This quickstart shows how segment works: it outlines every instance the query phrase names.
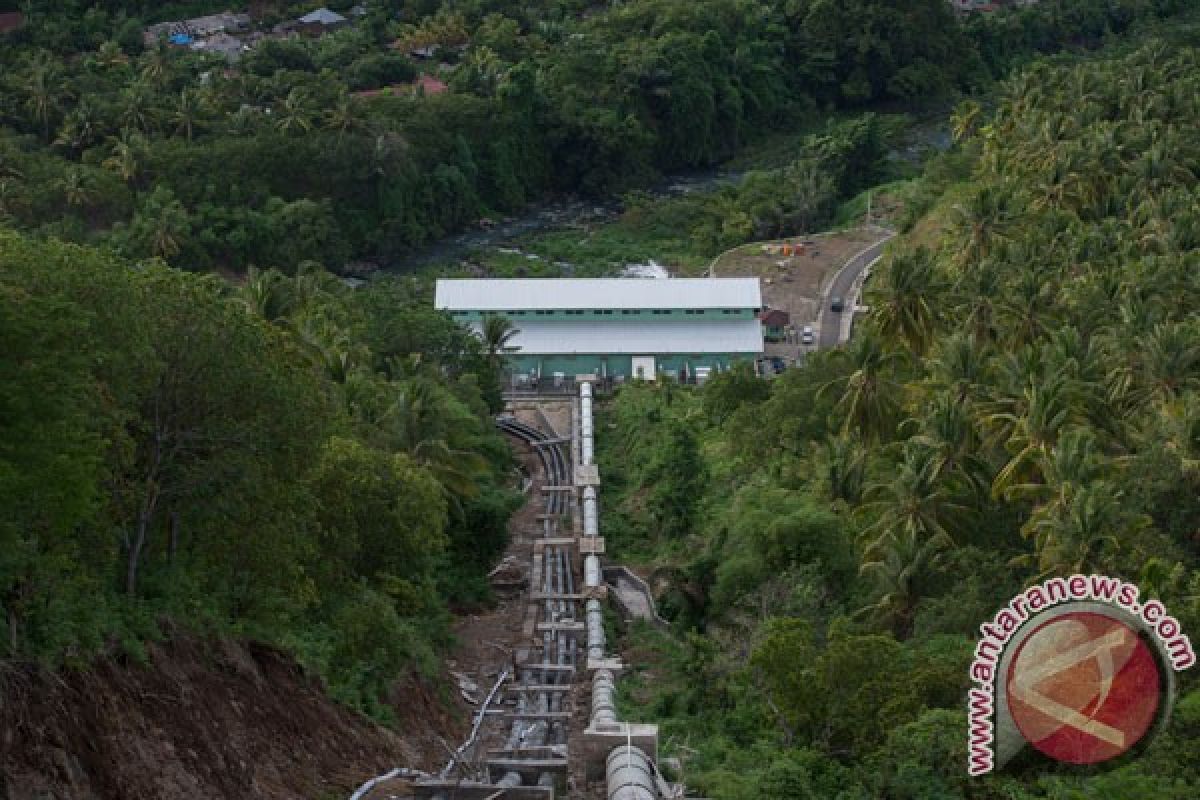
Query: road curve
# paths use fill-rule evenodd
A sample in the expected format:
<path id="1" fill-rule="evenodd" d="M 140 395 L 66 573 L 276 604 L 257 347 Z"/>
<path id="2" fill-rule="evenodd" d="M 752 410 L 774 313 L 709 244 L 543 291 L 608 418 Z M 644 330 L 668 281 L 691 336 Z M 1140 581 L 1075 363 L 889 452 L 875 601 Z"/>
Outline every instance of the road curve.
<path id="1" fill-rule="evenodd" d="M 847 261 L 838 271 L 830 282 L 821 298 L 821 309 L 818 315 L 817 328 L 817 343 L 819 348 L 823 349 L 836 347 L 842 343 L 843 314 L 853 314 L 853 304 L 858 299 L 849 297 L 855 282 L 866 267 L 879 257 L 884 247 L 895 234 L 890 231 L 882 232 L 882 238 Z M 836 296 L 842 298 L 845 304 L 845 312 L 835 312 L 830 309 L 831 299 Z"/>

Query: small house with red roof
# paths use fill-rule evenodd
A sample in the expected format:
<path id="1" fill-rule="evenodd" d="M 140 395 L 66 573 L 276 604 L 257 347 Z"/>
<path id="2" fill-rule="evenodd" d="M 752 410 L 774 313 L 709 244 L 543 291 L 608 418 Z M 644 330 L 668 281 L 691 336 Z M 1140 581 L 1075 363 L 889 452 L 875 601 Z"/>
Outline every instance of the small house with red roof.
<path id="1" fill-rule="evenodd" d="M 377 89 L 353 92 L 355 96 L 363 98 L 386 97 L 395 97 L 415 95 L 431 96 L 447 92 L 449 88 L 446 83 L 432 76 L 422 74 L 414 82 L 405 84 L 398 84 Z"/>
<path id="2" fill-rule="evenodd" d="M 790 316 L 787 312 L 777 309 L 766 309 L 758 313 L 758 317 L 762 325 L 764 337 L 767 341 L 774 342 L 784 341 L 786 337 L 786 329 L 790 322 Z"/>

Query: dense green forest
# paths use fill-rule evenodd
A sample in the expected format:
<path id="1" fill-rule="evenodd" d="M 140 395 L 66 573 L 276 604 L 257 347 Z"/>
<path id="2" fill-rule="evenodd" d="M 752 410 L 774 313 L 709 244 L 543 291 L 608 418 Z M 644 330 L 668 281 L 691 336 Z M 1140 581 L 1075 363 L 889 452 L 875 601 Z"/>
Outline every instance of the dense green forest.
<path id="1" fill-rule="evenodd" d="M 143 23 L 222 9 L 230 3 L 69 2 L 29 2 L 26 27 L 5 36 L 0 51 L 0 221 L 45 237 L 108 246 L 129 259 L 155 256 L 190 270 L 276 267 L 291 274 L 306 260 L 337 270 L 358 261 L 396 265 L 413 248 L 491 215 L 520 209 L 531 200 L 564 192 L 600 196 L 645 183 L 658 174 L 713 165 L 766 132 L 811 127 L 827 113 L 890 104 L 917 107 L 983 87 L 1034 53 L 1093 46 L 1144 21 L 1187 7 L 1187 0 L 1048 0 L 1036 6 L 960 22 L 945 0 L 803 0 L 775 5 L 738 0 L 656 0 L 593 7 L 579 0 L 520 5 L 476 0 L 371 0 L 355 25 L 321 37 L 264 41 L 232 68 L 216 56 L 142 43 Z M 354 93 L 408 81 L 419 71 L 439 71 L 453 90 L 436 96 L 361 97 Z M 263 27 L 312 8 L 307 3 L 255 3 Z M 407 53 L 416 45 L 435 48 L 438 64 L 414 64 Z M 719 232 L 725 243 L 753 232 L 741 217 Z M 800 164 L 795 186 L 828 191 Z M 828 211 L 825 197 L 794 214 L 805 220 Z"/>
<path id="2" fill-rule="evenodd" d="M 336 698 L 386 717 L 381 701 L 399 677 L 436 668 L 435 649 L 447 642 L 451 607 L 466 608 L 488 599 L 483 575 L 506 542 L 506 521 L 520 499 L 509 488 L 510 456 L 490 421 L 497 404 L 496 365 L 480 343 L 400 282 L 380 281 L 354 292 L 326 273 L 255 273 L 236 290 L 213 276 L 195 276 L 155 263 L 129 263 L 94 250 L 0 232 L 0 507 L 0 603 L 4 610 L 3 658 L 80 665 L 115 648 L 137 658 L 143 643 L 180 627 L 192 633 L 245 636 L 282 645 L 328 681 Z"/>
<path id="3" fill-rule="evenodd" d="M 633 627 L 624 640 L 639 668 L 623 685 L 631 715 L 661 721 L 665 749 L 683 760 L 688 785 L 721 800 L 820 798 L 1194 798 L 1200 790 L 1200 691 L 1195 670 L 1183 674 L 1171 724 L 1140 757 L 1111 770 L 1075 772 L 1026 761 L 986 780 L 967 778 L 965 693 L 978 627 L 1019 590 L 1042 577 L 1090 570 L 1123 577 L 1162 599 L 1194 637 L 1200 629 L 1200 149 L 1200 32 L 1193 19 L 1133 50 L 1035 65 L 1006 82 L 990 112 L 968 102 L 953 116 L 958 145 L 930 165 L 923 180 L 924 206 L 866 287 L 870 309 L 847 349 L 818 353 L 770 383 L 742 370 L 721 375 L 700 391 L 669 385 L 624 388 L 596 424 L 606 503 L 602 525 L 614 556 L 644 563 L 678 635 Z"/>

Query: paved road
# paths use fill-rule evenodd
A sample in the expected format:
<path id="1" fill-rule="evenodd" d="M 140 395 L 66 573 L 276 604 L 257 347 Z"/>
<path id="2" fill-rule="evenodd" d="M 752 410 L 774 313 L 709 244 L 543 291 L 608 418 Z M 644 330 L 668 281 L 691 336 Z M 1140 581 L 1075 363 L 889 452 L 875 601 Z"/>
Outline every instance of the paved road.
<path id="1" fill-rule="evenodd" d="M 823 349 L 837 347 L 842 341 L 843 315 L 853 313 L 853 303 L 858 298 L 850 298 L 851 289 L 859 276 L 866 267 L 880 255 L 885 245 L 892 238 L 890 233 L 883 239 L 852 258 L 835 274 L 821 300 L 822 305 L 818 320 L 817 343 L 819 348 Z M 846 304 L 844 312 L 834 312 L 830 310 L 830 303 L 833 296 L 841 297 Z"/>

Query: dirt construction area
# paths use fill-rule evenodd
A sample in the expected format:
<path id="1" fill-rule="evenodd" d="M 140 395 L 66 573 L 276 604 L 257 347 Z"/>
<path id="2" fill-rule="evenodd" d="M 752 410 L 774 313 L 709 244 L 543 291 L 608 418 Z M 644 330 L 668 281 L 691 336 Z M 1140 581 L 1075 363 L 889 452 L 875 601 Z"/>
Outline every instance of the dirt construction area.
<path id="1" fill-rule="evenodd" d="M 836 272 L 851 258 L 878 240 L 881 236 L 877 230 L 858 228 L 849 230 L 752 243 L 728 251 L 717 258 L 710 269 L 714 277 L 752 276 L 761 278 L 763 301 L 768 308 L 781 310 L 789 314 L 792 328 L 798 333 L 805 325 L 815 326 L 825 288 Z M 796 337 L 789 337 L 789 343 L 767 343 L 766 354 L 786 357 L 791 362 L 802 349 Z"/>

